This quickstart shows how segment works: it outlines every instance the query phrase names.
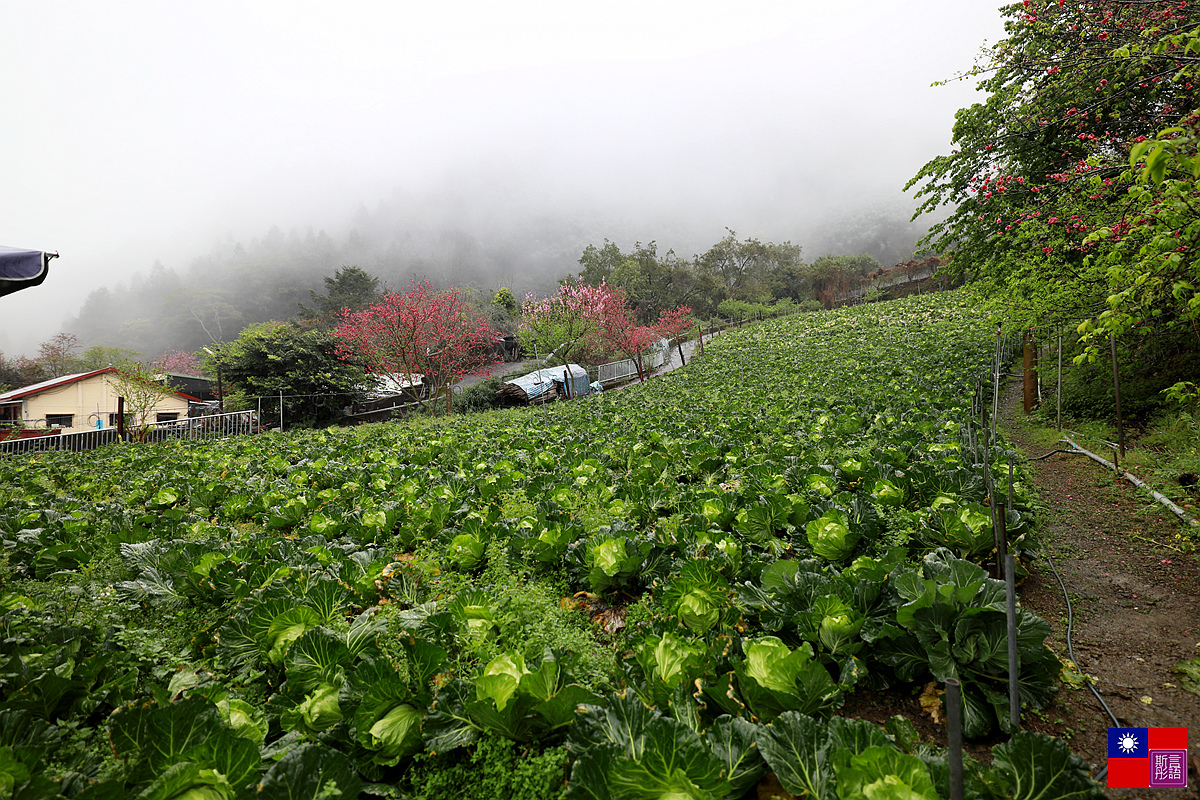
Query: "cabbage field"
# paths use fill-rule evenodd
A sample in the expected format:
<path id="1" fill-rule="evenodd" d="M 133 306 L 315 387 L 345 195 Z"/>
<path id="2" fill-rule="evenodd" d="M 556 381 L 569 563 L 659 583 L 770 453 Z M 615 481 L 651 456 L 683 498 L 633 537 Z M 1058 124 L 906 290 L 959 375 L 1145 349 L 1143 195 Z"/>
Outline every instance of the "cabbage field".
<path id="1" fill-rule="evenodd" d="M 53 452 L 0 460 L 0 533 L 4 546 L 0 675 L 0 791 L 19 798 L 274 798 L 391 797 L 744 798 L 769 789 L 820 798 L 948 798 L 947 754 L 901 716 L 882 726 L 837 715 L 847 697 L 864 689 L 912 694 L 931 682 L 962 681 L 966 737 L 999 736 L 991 764 L 966 764 L 966 797 L 1102 797 L 1083 764 L 1060 739 L 1009 730 L 1004 586 L 978 566 L 995 558 L 985 470 L 1008 470 L 1008 451 L 984 446 L 971 403 L 980 378 L 988 398 L 996 327 L 954 293 L 768 321 L 719 336 L 689 366 L 630 389 L 541 408 L 194 443 L 115 446 L 83 454 Z M 1045 646 L 1046 622 L 1019 611 L 1020 693 L 1025 708 L 1045 708 L 1058 688 L 1060 659 Z M 1030 498 L 1018 473 L 1007 523 L 1014 549 L 1033 536 Z"/>

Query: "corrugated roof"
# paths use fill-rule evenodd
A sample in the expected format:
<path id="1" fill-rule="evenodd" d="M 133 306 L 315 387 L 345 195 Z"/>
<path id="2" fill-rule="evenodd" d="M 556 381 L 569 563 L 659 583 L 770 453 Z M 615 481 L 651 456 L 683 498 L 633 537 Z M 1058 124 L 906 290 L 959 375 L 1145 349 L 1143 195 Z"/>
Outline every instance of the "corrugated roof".
<path id="1" fill-rule="evenodd" d="M 101 369 L 83 373 L 76 373 L 62 376 L 8 391 L 0 394 L 0 402 L 17 400 L 46 391 L 75 383 L 101 374 L 120 371 L 113 367 L 106 367 Z M 175 390 L 170 390 L 175 394 L 189 400 L 199 402 L 198 398 Z"/>

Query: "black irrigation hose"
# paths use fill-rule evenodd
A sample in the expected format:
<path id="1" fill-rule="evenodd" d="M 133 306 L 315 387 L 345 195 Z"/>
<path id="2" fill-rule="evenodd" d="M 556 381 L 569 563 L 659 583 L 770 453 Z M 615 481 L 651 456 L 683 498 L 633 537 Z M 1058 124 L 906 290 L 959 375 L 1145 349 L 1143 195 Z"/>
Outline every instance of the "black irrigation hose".
<path id="1" fill-rule="evenodd" d="M 1073 611 L 1065 585 L 1049 554 L 1039 540 L 1039 548 L 1042 555 L 1051 568 L 1060 586 L 1067 610 L 1067 623 L 1065 637 L 1069 657 L 1078 669 L 1079 663 L 1073 651 L 1072 637 L 1073 617 Z M 1112 711 L 1091 682 L 1085 678 L 1085 683 L 1108 714 L 1113 723 L 1113 727 L 1121 727 Z M 1106 776 L 1108 768 L 1107 764 L 1095 778 L 1098 783 Z"/>
<path id="2" fill-rule="evenodd" d="M 1084 451 L 1073 449 L 1067 450 L 1061 449 L 1057 449 L 1040 456 L 1027 458 L 1027 460 L 1032 461 L 1044 460 L 1052 455 L 1059 453 L 1072 454 L 1085 455 Z"/>

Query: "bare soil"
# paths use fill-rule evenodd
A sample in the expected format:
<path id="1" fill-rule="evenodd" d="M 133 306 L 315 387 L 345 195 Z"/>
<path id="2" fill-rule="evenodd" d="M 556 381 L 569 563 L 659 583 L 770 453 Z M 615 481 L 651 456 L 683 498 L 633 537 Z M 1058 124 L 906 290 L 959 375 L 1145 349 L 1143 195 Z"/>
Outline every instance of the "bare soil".
<path id="1" fill-rule="evenodd" d="M 1108 790 L 1111 798 L 1200 798 L 1200 696 L 1180 688 L 1180 675 L 1170 672 L 1177 663 L 1200 655 L 1200 558 L 1182 553 L 1175 535 L 1184 531 L 1179 520 L 1128 483 L 1086 456 L 1061 454 L 1030 463 L 1041 503 L 1042 543 L 1050 558 L 1038 557 L 1029 564 L 1030 574 L 1020 588 L 1021 605 L 1043 617 L 1054 630 L 1048 645 L 1067 658 L 1067 602 L 1050 560 L 1060 575 L 1073 611 L 1070 638 L 1080 671 L 1094 677 L 1094 685 L 1122 727 L 1190 727 L 1189 751 L 1191 762 L 1188 790 Z M 1096 775 L 1107 761 L 1107 728 L 1115 725 L 1090 690 L 1063 686 L 1052 707 L 1043 712 L 1025 712 L 1025 727 L 1068 740 L 1073 750 L 1092 765 Z M 1023 416 L 1019 383 L 1008 391 L 1000 424 L 1006 437 L 1027 456 L 1039 456 L 1059 446 L 1052 431 Z"/>

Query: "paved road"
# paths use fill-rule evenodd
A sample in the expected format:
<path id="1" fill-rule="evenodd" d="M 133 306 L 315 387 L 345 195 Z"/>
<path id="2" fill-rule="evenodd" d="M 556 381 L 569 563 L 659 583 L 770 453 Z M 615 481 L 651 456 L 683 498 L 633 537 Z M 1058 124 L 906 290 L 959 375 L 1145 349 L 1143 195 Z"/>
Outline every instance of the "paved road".
<path id="1" fill-rule="evenodd" d="M 508 362 L 498 365 L 497 371 L 489 375 L 471 375 L 464 378 L 455 384 L 454 388 L 456 392 L 483 381 L 496 375 L 502 376 L 527 370 L 535 366 L 537 361 L 531 360 L 515 362 Z M 650 377 L 664 374 L 680 367 L 680 356 L 678 347 L 672 347 L 670 351 L 670 358 L 660 367 L 652 372 Z M 694 339 L 682 344 L 685 359 L 690 362 L 697 343 Z M 635 380 L 621 386 L 627 386 L 638 381 Z"/>
<path id="2" fill-rule="evenodd" d="M 507 362 L 497 365 L 496 371 L 486 375 L 470 375 L 457 382 L 454 386 L 454 391 L 460 391 L 468 387 L 481 382 L 497 375 L 502 376 L 527 369 L 535 365 L 535 361 L 520 361 L 518 362 Z"/>

